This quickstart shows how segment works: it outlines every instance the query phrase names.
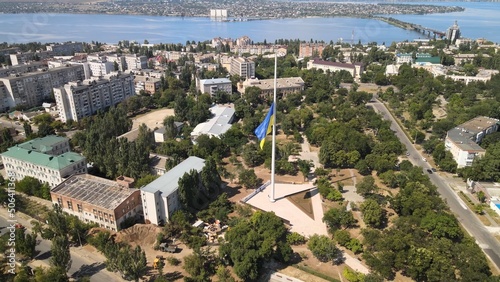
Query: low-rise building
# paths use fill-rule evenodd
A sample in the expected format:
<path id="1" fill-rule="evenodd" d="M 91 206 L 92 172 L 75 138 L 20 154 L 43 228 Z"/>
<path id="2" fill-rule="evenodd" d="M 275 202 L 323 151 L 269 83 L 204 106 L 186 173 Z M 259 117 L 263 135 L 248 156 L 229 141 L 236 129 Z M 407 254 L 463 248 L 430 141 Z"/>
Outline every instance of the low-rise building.
<path id="1" fill-rule="evenodd" d="M 232 81 L 227 78 L 213 78 L 211 79 L 200 79 L 198 82 L 198 90 L 203 93 L 207 93 L 211 95 L 213 98 L 218 91 L 222 91 L 227 93 L 230 94 L 232 93 Z"/>
<path id="2" fill-rule="evenodd" d="M 42 183 L 47 183 L 50 187 L 54 187 L 62 182 L 68 177 L 74 174 L 87 172 L 86 159 L 82 156 L 76 153 L 69 151 L 69 144 L 67 138 L 55 136 L 47 136 L 43 138 L 39 138 L 11 147 L 5 152 L 1 154 L 3 164 L 8 175 L 13 175 L 16 180 L 21 180 L 27 176 L 33 177 L 37 179 Z"/>
<path id="3" fill-rule="evenodd" d="M 154 136 L 155 142 L 160 143 L 161 143 L 167 140 L 165 126 L 162 126 L 154 131 Z M 174 125 L 176 128 L 178 134 L 181 130 L 184 124 L 181 122 L 174 122 Z"/>
<path id="4" fill-rule="evenodd" d="M 205 164 L 205 160 L 197 157 L 191 156 L 152 182 L 140 189 L 144 214 L 144 218 L 147 224 L 148 223 L 159 225 L 169 222 L 172 215 L 177 210 L 181 209 L 181 205 L 178 188 L 179 188 L 179 179 L 192 170 L 195 170 L 201 172 Z"/>
<path id="5" fill-rule="evenodd" d="M 223 134 L 230 128 L 234 119 L 235 110 L 231 107 L 215 105 L 209 109 L 213 115 L 213 117 L 207 121 L 199 124 L 195 127 L 191 133 L 192 142 L 196 142 L 196 139 L 201 135 L 207 135 L 211 137 L 215 137 L 219 138 Z"/>
<path id="6" fill-rule="evenodd" d="M 328 71 L 334 72 L 343 70 L 349 72 L 353 78 L 360 78 L 360 77 L 364 70 L 362 63 L 353 63 L 355 64 L 326 61 L 317 58 L 312 60 L 308 61 L 307 65 L 307 69 L 313 69 L 311 68 L 321 69 L 325 71 L 330 70 Z"/>
<path id="7" fill-rule="evenodd" d="M 460 125 L 448 131 L 445 141 L 445 148 L 450 151 L 459 168 L 467 166 L 471 166 L 474 160 L 479 157 L 484 156 L 485 150 L 478 145 L 486 135 L 496 132 L 500 125 L 500 120 L 483 116 L 479 116 Z"/>
<path id="8" fill-rule="evenodd" d="M 408 53 L 399 53 L 397 54 L 396 55 L 396 63 L 399 64 L 408 63 L 406 64 L 411 64 L 414 62 L 413 55 L 414 54 Z"/>
<path id="9" fill-rule="evenodd" d="M 63 211 L 76 216 L 81 220 L 88 223 L 95 223 L 102 227 L 110 230 L 117 231 L 121 229 L 121 224 L 129 218 L 133 220 L 138 219 L 142 216 L 141 191 L 137 189 L 129 188 L 114 181 L 87 174 L 78 174 L 70 177 L 51 190 L 51 198 L 53 203 L 59 205 Z"/>
<path id="10" fill-rule="evenodd" d="M 305 88 L 305 83 L 301 77 L 291 77 L 287 78 L 278 78 L 276 83 L 277 87 L 277 94 L 285 96 L 292 93 L 297 93 L 303 91 Z M 258 87 L 261 91 L 261 97 L 266 98 L 272 97 L 274 90 L 274 79 L 267 79 L 259 80 L 257 77 L 252 79 L 248 79 L 238 85 L 238 92 L 245 93 L 246 88 L 251 87 Z"/>

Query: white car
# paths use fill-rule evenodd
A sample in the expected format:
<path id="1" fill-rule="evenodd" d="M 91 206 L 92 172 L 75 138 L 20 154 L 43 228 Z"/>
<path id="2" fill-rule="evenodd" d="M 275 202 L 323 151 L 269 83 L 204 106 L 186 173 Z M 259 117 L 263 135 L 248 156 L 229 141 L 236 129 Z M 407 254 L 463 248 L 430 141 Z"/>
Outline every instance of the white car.
<path id="1" fill-rule="evenodd" d="M 421 159 L 424 160 L 422 161 L 427 162 L 426 158 L 425 157 Z"/>

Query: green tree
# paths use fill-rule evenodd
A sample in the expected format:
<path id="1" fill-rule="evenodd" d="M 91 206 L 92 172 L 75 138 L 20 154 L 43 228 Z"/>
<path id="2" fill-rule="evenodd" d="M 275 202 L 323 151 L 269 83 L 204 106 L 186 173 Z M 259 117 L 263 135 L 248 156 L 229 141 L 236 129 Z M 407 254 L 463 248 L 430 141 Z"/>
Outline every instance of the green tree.
<path id="1" fill-rule="evenodd" d="M 164 119 L 163 124 L 165 128 L 165 137 L 168 139 L 173 139 L 177 136 L 178 132 L 178 130 L 175 124 L 175 117 L 173 116 L 168 116 Z"/>
<path id="2" fill-rule="evenodd" d="M 262 184 L 262 179 L 258 178 L 253 169 L 243 169 L 239 174 L 239 183 L 248 189 L 249 188 L 256 188 Z"/>
<path id="3" fill-rule="evenodd" d="M 33 132 L 31 125 L 27 122 L 26 121 L 23 123 L 23 127 L 25 132 L 25 136 L 27 137 L 32 136 Z"/>
<path id="4" fill-rule="evenodd" d="M 310 250 L 316 258 L 322 262 L 326 262 L 333 261 L 339 257 L 340 253 L 339 249 L 335 246 L 335 242 L 326 236 L 322 235 L 314 234 L 309 240 L 307 245 L 309 250 Z"/>
<path id="5" fill-rule="evenodd" d="M 356 184 L 356 192 L 364 197 L 365 197 L 377 191 L 378 187 L 376 186 L 374 178 L 370 175 L 364 177 L 362 181 Z"/>
<path id="6" fill-rule="evenodd" d="M 234 266 L 234 272 L 243 280 L 256 279 L 263 264 L 273 258 L 286 263 L 290 260 L 289 251 L 291 250 L 286 240 L 287 231 L 282 220 L 273 213 L 257 211 L 248 219 L 242 219 L 237 221 L 237 223 L 228 230 L 225 235 L 225 242 L 219 247 L 219 256 Z"/>
<path id="7" fill-rule="evenodd" d="M 133 250 L 128 246 L 120 251 L 119 258 L 119 270 L 127 277 L 131 278 L 137 282 L 147 273 L 147 261 L 145 253 L 140 246 L 136 246 Z"/>
<path id="8" fill-rule="evenodd" d="M 380 227 L 384 224 L 385 220 L 385 213 L 383 209 L 376 200 L 372 199 L 367 199 L 361 204 L 360 208 L 363 214 L 363 219 L 366 224 L 373 227 Z"/>
<path id="9" fill-rule="evenodd" d="M 64 269 L 66 273 L 70 268 L 72 263 L 69 246 L 69 239 L 65 236 L 57 235 L 52 238 L 51 255 L 50 262 L 52 266 L 57 268 Z"/>
<path id="10" fill-rule="evenodd" d="M 297 162 L 298 167 L 304 178 L 304 180 L 307 180 L 308 176 L 312 166 L 313 166 L 311 161 L 299 159 Z"/>
<path id="11" fill-rule="evenodd" d="M 345 207 L 341 208 L 332 208 L 327 211 L 324 215 L 322 221 L 325 222 L 328 227 L 330 232 L 333 233 L 338 229 L 342 228 L 349 228 L 353 226 L 356 222 L 353 215 L 351 211 L 347 211 Z"/>
<path id="12" fill-rule="evenodd" d="M 35 255 L 35 249 L 37 244 L 36 239 L 36 234 L 32 233 L 26 233 L 26 229 L 22 228 L 16 228 L 15 233 L 15 239 L 16 237 L 15 246 L 16 252 L 25 257 L 31 259 L 33 259 Z"/>

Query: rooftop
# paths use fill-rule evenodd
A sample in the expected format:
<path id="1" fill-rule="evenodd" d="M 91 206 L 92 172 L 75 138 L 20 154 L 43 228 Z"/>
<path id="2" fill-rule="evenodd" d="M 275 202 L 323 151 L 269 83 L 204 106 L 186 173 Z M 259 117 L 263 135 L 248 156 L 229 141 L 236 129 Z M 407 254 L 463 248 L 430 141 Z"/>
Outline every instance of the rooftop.
<path id="1" fill-rule="evenodd" d="M 11 147 L 5 152 L 1 154 L 2 156 L 9 157 L 25 162 L 40 166 L 47 167 L 53 169 L 60 170 L 73 164 L 80 161 L 85 159 L 84 157 L 76 153 L 72 152 L 67 152 L 60 155 L 54 156 L 45 154 L 38 152 L 17 147 Z"/>
<path id="2" fill-rule="evenodd" d="M 36 138 L 18 145 L 17 146 L 24 149 L 28 150 L 32 150 L 37 152 L 44 153 L 52 150 L 52 147 L 55 145 L 68 140 L 67 138 L 54 135 L 50 135 L 42 138 Z"/>
<path id="3" fill-rule="evenodd" d="M 327 61 L 320 59 L 317 58 L 312 61 L 313 64 L 325 65 L 338 67 L 345 68 L 349 68 L 354 69 L 356 65 L 357 66 L 362 65 L 361 63 L 356 63 L 352 64 L 348 63 L 343 63 L 337 62 Z"/>
<path id="4" fill-rule="evenodd" d="M 234 108 L 215 105 L 217 106 L 210 108 L 210 110 L 214 116 L 206 122 L 198 124 L 193 130 L 191 134 L 193 136 L 198 136 L 204 134 L 215 136 L 219 136 L 227 131 L 231 126 L 231 122 L 235 112 Z"/>
<path id="5" fill-rule="evenodd" d="M 304 86 L 304 82 L 302 78 L 300 77 L 291 77 L 287 78 L 277 78 L 277 89 L 282 89 L 289 88 L 300 87 Z M 248 87 L 253 86 L 260 88 L 262 90 L 273 90 L 274 88 L 274 79 L 266 79 L 260 80 L 257 78 L 253 78 L 255 79 L 247 79 L 244 83 L 244 85 Z"/>
<path id="6" fill-rule="evenodd" d="M 226 83 L 231 83 L 231 81 L 227 78 L 214 78 L 210 79 L 206 79 L 200 80 L 200 84 L 205 85 L 219 84 Z"/>
<path id="7" fill-rule="evenodd" d="M 497 119 L 481 116 L 479 116 L 468 121 L 448 131 L 447 134 L 448 138 L 464 151 L 476 151 L 481 152 L 485 150 L 478 145 L 475 141 L 475 136 L 480 132 L 485 130 L 494 124 L 500 124 L 500 121 Z"/>
<path id="8" fill-rule="evenodd" d="M 138 190 L 121 186 L 114 181 L 86 174 L 81 174 L 77 175 L 73 175 L 50 191 L 54 193 L 87 203 L 110 210 L 114 210 L 133 193 Z"/>
<path id="9" fill-rule="evenodd" d="M 193 169 L 199 172 L 203 169 L 205 160 L 198 157 L 191 156 L 152 182 L 145 186 L 140 189 L 144 192 L 155 193 L 159 190 L 163 196 L 166 197 L 174 192 L 178 188 L 178 184 L 179 180 L 185 173 L 189 173 Z"/>

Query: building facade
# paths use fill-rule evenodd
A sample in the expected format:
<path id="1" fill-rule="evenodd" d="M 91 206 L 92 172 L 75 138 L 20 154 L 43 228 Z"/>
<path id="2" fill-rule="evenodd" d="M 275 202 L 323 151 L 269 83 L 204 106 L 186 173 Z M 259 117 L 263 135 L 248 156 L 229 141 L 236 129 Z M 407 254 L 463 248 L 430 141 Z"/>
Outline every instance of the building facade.
<path id="1" fill-rule="evenodd" d="M 71 120 L 77 121 L 84 117 L 95 114 L 99 110 L 112 106 L 126 99 L 135 95 L 133 76 L 129 74 L 118 74 L 116 75 L 108 75 L 101 79 L 92 79 L 81 82 L 71 82 L 59 88 L 54 88 L 54 95 L 61 120 L 64 122 Z"/>
<path id="2" fill-rule="evenodd" d="M 299 49 L 299 58 L 312 57 L 321 57 L 324 48 L 329 45 L 322 43 L 301 43 Z"/>
<path id="3" fill-rule="evenodd" d="M 270 98 L 274 93 L 274 79 L 266 79 L 260 80 L 257 78 L 252 79 L 248 79 L 238 85 L 238 92 L 245 93 L 246 88 L 251 87 L 258 87 L 261 91 L 261 97 L 266 98 Z M 277 92 L 281 95 L 285 96 L 292 93 L 297 93 L 303 91 L 305 88 L 305 83 L 301 77 L 290 77 L 288 78 L 278 78 L 276 83 L 277 87 Z"/>
<path id="4" fill-rule="evenodd" d="M 459 168 L 467 166 L 471 166 L 473 162 L 476 158 L 484 156 L 485 150 L 478 145 L 485 136 L 492 133 L 497 132 L 500 125 L 500 120 L 483 116 L 479 116 L 448 131 L 445 141 L 445 146 L 446 150 L 450 151 Z"/>
<path id="5" fill-rule="evenodd" d="M 140 190 L 121 185 L 117 182 L 110 180 L 87 174 L 78 174 L 72 176 L 51 190 L 51 197 L 52 203 L 60 206 L 68 214 L 76 216 L 81 220 L 87 223 L 95 223 L 102 227 L 113 231 L 117 231 L 121 229 L 121 224 L 126 220 L 130 218 L 135 219 L 142 217 L 142 208 Z"/>
<path id="6" fill-rule="evenodd" d="M 87 173 L 86 160 L 83 156 L 69 151 L 69 144 L 67 138 L 55 136 L 47 136 L 43 138 L 38 138 L 18 145 L 10 148 L 5 152 L 1 154 L 3 164 L 8 175 L 14 175 L 16 180 L 22 180 L 24 177 L 29 176 L 37 179 L 42 183 L 47 183 L 50 187 L 54 187 L 61 183 L 68 177 L 76 173 Z"/>
<path id="7" fill-rule="evenodd" d="M 22 53 L 10 54 L 10 59 L 13 66 L 30 63 L 30 62 L 44 60 L 52 57 L 53 53 L 50 51 L 42 51 L 38 52 L 24 52 Z"/>
<path id="8" fill-rule="evenodd" d="M 140 56 L 136 54 L 132 54 L 134 55 L 126 55 L 125 58 L 125 62 L 126 68 L 127 70 L 142 69 L 146 69 L 147 67 L 147 57 L 145 56 Z"/>
<path id="9" fill-rule="evenodd" d="M 160 225 L 169 222 L 171 217 L 174 212 L 181 209 L 181 205 L 178 190 L 178 183 L 180 178 L 184 176 L 185 173 L 189 173 L 193 169 L 199 172 L 201 172 L 205 164 L 205 160 L 197 157 L 191 156 L 152 182 L 140 189 L 145 222 L 153 224 Z"/>
<path id="10" fill-rule="evenodd" d="M 255 77 L 255 64 L 254 62 L 249 60 L 242 57 L 238 57 L 236 58 L 232 58 L 231 61 L 230 74 L 233 75 L 238 75 L 243 79 Z"/>
<path id="11" fill-rule="evenodd" d="M 53 88 L 55 87 L 59 87 L 71 81 L 83 80 L 85 76 L 83 66 L 81 65 L 70 65 L 36 72 L 8 76 L 10 77 L 0 78 L 0 84 L 3 84 L 8 94 L 7 96 L 6 105 L 9 108 L 13 108 L 17 105 L 23 105 L 30 107 L 40 106 L 44 99 L 49 99 Z"/>
<path id="12" fill-rule="evenodd" d="M 213 78 L 211 79 L 200 79 L 198 82 L 198 90 L 202 93 L 207 93 L 211 96 L 213 97 L 218 91 L 222 91 L 227 93 L 230 94 L 232 93 L 232 82 L 227 78 Z"/>
<path id="13" fill-rule="evenodd" d="M 55 44 L 51 44 L 45 48 L 51 52 L 55 55 L 64 56 L 74 55 L 76 53 L 80 53 L 84 51 L 83 44 L 84 43 L 78 42 L 65 42 L 67 43 Z"/>
<path id="14" fill-rule="evenodd" d="M 348 63 L 342 63 L 336 62 L 326 61 L 319 59 L 314 59 L 307 62 L 307 69 L 313 69 L 311 68 L 321 69 L 325 71 L 329 71 L 334 72 L 343 70 L 349 72 L 353 78 L 360 78 L 364 70 L 362 63 L 356 63 L 352 64 Z"/>

